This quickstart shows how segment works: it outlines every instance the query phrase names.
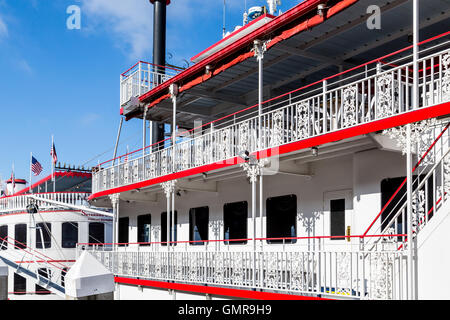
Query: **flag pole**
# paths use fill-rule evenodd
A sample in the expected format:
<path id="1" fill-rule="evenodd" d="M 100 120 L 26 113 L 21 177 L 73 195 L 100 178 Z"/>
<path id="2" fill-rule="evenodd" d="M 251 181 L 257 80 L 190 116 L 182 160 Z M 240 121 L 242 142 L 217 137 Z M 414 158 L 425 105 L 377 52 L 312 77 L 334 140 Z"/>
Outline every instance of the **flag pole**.
<path id="1" fill-rule="evenodd" d="M 13 161 L 12 168 L 12 194 L 16 193 L 15 192 L 15 165 Z"/>
<path id="2" fill-rule="evenodd" d="M 53 159 L 54 157 L 54 155 L 52 155 L 57 151 L 55 150 L 54 149 L 54 137 L 52 134 L 52 145 L 51 147 L 53 151 L 53 154 L 51 152 L 52 170 L 52 176 L 53 188 L 53 192 L 55 192 L 55 186 L 56 182 L 55 175 L 55 163 Z"/>

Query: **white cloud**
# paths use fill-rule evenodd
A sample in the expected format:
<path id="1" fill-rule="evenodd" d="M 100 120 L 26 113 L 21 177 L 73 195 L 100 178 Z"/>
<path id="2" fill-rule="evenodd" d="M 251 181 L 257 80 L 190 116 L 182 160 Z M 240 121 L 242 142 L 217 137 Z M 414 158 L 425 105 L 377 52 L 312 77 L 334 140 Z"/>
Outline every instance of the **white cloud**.
<path id="1" fill-rule="evenodd" d="M 17 61 L 17 64 L 18 68 L 26 73 L 31 75 L 33 73 L 33 69 L 32 68 L 26 60 L 20 59 L 22 60 Z"/>
<path id="2" fill-rule="evenodd" d="M 95 123 L 99 118 L 100 120 L 100 115 L 95 113 L 88 113 L 82 116 L 81 121 L 82 125 L 87 126 L 88 126 Z"/>
<path id="3" fill-rule="evenodd" d="M 151 49 L 152 29 L 152 7 L 148 1 L 136 0 L 82 0 L 82 5 L 81 9 L 82 19 L 86 17 L 88 21 L 88 29 L 98 31 L 107 31 L 116 41 L 117 46 L 128 52 L 128 56 L 132 59 L 136 59 L 140 58 Z"/>
<path id="4" fill-rule="evenodd" d="M 0 38 L 3 37 L 7 37 L 8 35 L 8 29 L 6 24 L 0 15 Z"/>

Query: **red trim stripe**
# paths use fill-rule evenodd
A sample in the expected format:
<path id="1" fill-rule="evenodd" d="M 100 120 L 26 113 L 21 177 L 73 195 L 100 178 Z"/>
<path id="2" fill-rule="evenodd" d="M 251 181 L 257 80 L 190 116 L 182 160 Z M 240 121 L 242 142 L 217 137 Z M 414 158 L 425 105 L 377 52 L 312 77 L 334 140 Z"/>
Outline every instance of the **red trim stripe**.
<path id="1" fill-rule="evenodd" d="M 169 289 L 187 292 L 209 294 L 229 297 L 250 299 L 259 300 L 329 300 L 324 298 L 305 296 L 284 294 L 238 289 L 209 286 L 195 285 L 176 283 L 146 280 L 121 277 L 114 277 L 115 282 L 120 284 L 137 285 L 148 287 L 164 289 Z"/>
<path id="2" fill-rule="evenodd" d="M 269 149 L 261 152 L 257 156 L 261 158 L 284 154 L 345 139 L 407 124 L 427 119 L 449 114 L 450 112 L 450 101 L 442 104 L 434 106 L 412 111 L 394 116 L 353 127 L 344 129 L 303 140 L 283 145 L 277 148 Z M 164 176 L 133 184 L 102 191 L 91 195 L 88 200 L 108 195 L 146 187 L 167 181 L 178 179 L 235 165 L 244 162 L 241 158 L 235 157 L 224 161 L 190 169 L 170 174 Z"/>

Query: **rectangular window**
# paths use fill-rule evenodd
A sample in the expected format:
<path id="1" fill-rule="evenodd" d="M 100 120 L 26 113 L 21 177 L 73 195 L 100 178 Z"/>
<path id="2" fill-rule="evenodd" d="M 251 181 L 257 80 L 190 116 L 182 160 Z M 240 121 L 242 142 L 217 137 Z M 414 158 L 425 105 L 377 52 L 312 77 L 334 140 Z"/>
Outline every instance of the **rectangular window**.
<path id="1" fill-rule="evenodd" d="M 330 234 L 332 237 L 337 236 L 345 236 L 345 199 L 339 199 L 335 200 L 330 200 Z M 331 240 L 342 240 L 345 238 L 331 238 Z"/>
<path id="2" fill-rule="evenodd" d="M 168 242 L 167 241 L 167 213 L 162 211 L 161 216 L 161 242 Z M 170 230 L 170 237 L 171 241 L 177 241 L 177 211 L 174 211 L 174 220 L 175 222 L 172 230 Z M 172 226 L 172 216 L 171 214 L 169 215 L 170 223 Z M 162 247 L 167 245 L 166 243 L 161 243 Z M 176 245 L 176 243 L 170 245 Z"/>
<path id="3" fill-rule="evenodd" d="M 146 215 L 142 215 L 137 217 L 138 224 L 137 233 L 138 231 L 137 237 L 140 244 L 140 246 L 146 246 L 150 245 L 149 242 L 151 242 L 151 237 L 150 239 L 151 233 L 151 216 L 152 215 L 148 214 Z"/>
<path id="4" fill-rule="evenodd" d="M 4 225 L 6 226 L 0 226 L 0 242 L 1 250 L 7 250 L 8 244 L 6 240 L 6 239 L 8 235 L 8 226 Z"/>
<path id="5" fill-rule="evenodd" d="M 190 245 L 202 245 L 205 243 L 201 240 L 208 240 L 209 224 L 209 207 L 201 207 L 197 208 L 191 208 L 189 212 L 189 241 L 200 241 L 198 242 L 191 242 Z"/>
<path id="6" fill-rule="evenodd" d="M 78 241 L 78 224 L 74 222 L 67 222 L 62 224 L 62 248 L 75 248 Z"/>
<path id="7" fill-rule="evenodd" d="M 45 281 L 51 277 L 51 270 L 50 270 L 46 268 L 42 268 L 38 269 L 38 274 L 44 278 L 44 282 Z M 41 286 L 36 284 L 35 287 L 36 294 L 50 294 L 51 292 L 47 289 Z"/>
<path id="8" fill-rule="evenodd" d="M 26 294 L 26 278 L 22 277 L 23 276 L 16 274 L 18 273 L 14 273 L 14 293 L 15 295 L 19 295 Z"/>
<path id="9" fill-rule="evenodd" d="M 122 217 L 124 218 L 119 218 L 119 224 L 118 228 L 119 233 L 118 238 L 119 236 L 118 243 L 119 241 L 119 246 L 128 246 L 129 238 L 129 217 Z"/>
<path id="10" fill-rule="evenodd" d="M 27 225 L 25 224 L 19 224 L 15 225 L 15 231 L 14 238 L 16 242 L 16 249 L 25 249 L 27 245 Z"/>
<path id="11" fill-rule="evenodd" d="M 248 205 L 247 201 L 241 201 L 243 202 L 228 203 L 224 205 L 224 240 L 239 239 L 247 239 L 247 229 L 248 209 Z M 226 241 L 225 244 L 243 244 L 247 243 L 247 240 L 242 240 L 238 241 Z"/>
<path id="12" fill-rule="evenodd" d="M 51 224 L 49 223 L 37 223 L 36 226 L 36 248 L 41 249 L 42 249 L 44 244 L 44 248 L 50 248 L 51 246 Z M 42 235 L 43 239 L 42 241 L 41 237 Z"/>
<path id="13" fill-rule="evenodd" d="M 283 196 L 268 198 L 266 202 L 266 216 L 267 214 L 266 222 L 267 238 L 284 238 L 297 237 L 296 229 L 297 207 L 297 199 L 296 195 L 286 195 L 288 196 Z M 282 243 L 284 239 L 267 240 L 268 243 Z M 296 243 L 296 239 L 285 239 L 284 243 Z"/>
<path id="14" fill-rule="evenodd" d="M 97 244 L 95 243 L 103 244 L 104 242 L 105 232 L 105 228 L 103 223 L 95 222 L 91 223 L 89 223 L 89 238 L 88 242 L 91 244 Z"/>
<path id="15" fill-rule="evenodd" d="M 64 287 L 65 287 L 65 277 L 68 271 L 68 268 L 66 267 L 62 269 L 61 274 L 61 286 Z"/>

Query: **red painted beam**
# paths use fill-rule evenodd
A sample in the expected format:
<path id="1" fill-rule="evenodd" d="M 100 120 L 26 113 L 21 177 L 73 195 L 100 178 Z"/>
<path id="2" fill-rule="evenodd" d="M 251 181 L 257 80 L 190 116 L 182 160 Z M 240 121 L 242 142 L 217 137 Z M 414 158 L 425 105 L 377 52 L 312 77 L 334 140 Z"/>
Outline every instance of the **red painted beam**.
<path id="1" fill-rule="evenodd" d="M 387 118 L 332 132 L 283 145 L 279 147 L 262 151 L 257 156 L 261 158 L 284 154 L 333 142 L 390 128 L 404 125 L 406 124 L 450 114 L 450 101 L 436 106 L 419 109 Z M 232 166 L 244 162 L 240 157 L 235 157 L 224 161 L 190 169 L 170 174 L 160 177 L 129 185 L 102 191 L 91 195 L 88 199 L 92 199 L 108 195 L 132 190 L 147 187 L 152 185 L 193 175 Z"/>
<path id="2" fill-rule="evenodd" d="M 305 296 L 284 294 L 265 292 L 248 290 L 216 287 L 214 286 L 209 286 L 195 285 L 157 281 L 130 278 L 118 277 L 114 277 L 115 282 L 120 284 L 137 285 L 148 287 L 163 289 L 168 289 L 187 292 L 207 294 L 222 296 L 258 300 L 329 300 L 324 298 Z"/>

